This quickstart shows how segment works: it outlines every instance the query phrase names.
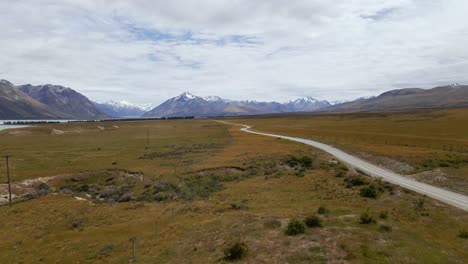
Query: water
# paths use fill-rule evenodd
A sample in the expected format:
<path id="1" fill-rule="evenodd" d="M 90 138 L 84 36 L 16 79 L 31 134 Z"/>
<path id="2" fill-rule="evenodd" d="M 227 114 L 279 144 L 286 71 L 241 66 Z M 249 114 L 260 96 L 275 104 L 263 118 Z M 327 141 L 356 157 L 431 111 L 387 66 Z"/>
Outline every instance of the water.
<path id="1" fill-rule="evenodd" d="M 21 120 L 0 120 L 0 125 L 2 125 L 6 122 L 55 122 L 66 123 L 70 121 L 77 121 L 75 120 L 48 120 L 46 119 L 42 120 L 38 120 L 25 119 Z"/>
<path id="2" fill-rule="evenodd" d="M 19 128 L 28 127 L 27 125 L 4 125 L 2 124 L 4 123 L 0 124 L 0 130 L 11 129 Z"/>
<path id="3" fill-rule="evenodd" d="M 55 122 L 66 123 L 70 121 L 76 121 L 74 120 L 0 120 L 0 130 L 11 129 L 27 127 L 31 125 L 6 125 L 3 123 L 8 122 Z"/>

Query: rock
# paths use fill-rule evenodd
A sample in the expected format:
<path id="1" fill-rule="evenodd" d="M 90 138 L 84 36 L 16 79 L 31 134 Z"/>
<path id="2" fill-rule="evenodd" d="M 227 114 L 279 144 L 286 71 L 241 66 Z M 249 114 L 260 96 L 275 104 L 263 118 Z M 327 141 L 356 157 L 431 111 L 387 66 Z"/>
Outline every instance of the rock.
<path id="1" fill-rule="evenodd" d="M 57 129 L 53 129 L 51 133 L 51 135 L 60 135 L 65 134 L 65 132 Z"/>

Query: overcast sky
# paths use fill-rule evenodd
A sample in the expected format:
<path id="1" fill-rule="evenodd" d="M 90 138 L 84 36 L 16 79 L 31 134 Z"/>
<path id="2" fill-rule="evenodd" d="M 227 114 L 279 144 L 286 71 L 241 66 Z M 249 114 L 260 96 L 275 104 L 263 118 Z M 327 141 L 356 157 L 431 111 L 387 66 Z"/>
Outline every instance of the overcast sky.
<path id="1" fill-rule="evenodd" d="M 300 96 L 310 96 L 330 100 L 350 99 L 377 94 L 390 89 L 406 87 L 429 87 L 457 82 L 468 84 L 468 0 L 462 0 L 268 0 L 180 0 L 131 0 L 126 1 L 108 0 L 0 0 L 0 77 L 17 84 L 58 84 L 70 87 L 97 101 L 124 100 L 136 103 L 158 103 L 186 91 L 202 96 L 215 95 L 238 100 L 245 99 L 285 101 Z"/>

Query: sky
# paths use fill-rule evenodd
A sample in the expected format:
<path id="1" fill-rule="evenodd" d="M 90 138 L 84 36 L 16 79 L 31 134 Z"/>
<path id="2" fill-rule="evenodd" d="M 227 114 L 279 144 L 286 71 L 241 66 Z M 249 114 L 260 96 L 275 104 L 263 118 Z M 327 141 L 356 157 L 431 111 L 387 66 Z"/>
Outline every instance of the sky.
<path id="1" fill-rule="evenodd" d="M 346 100 L 375 95 L 388 90 L 409 87 L 427 88 L 454 83 L 468 83 L 468 1 L 464 0 L 251 0 L 131 0 L 0 0 L 0 79 L 6 79 L 16 84 L 57 84 L 73 88 L 95 101 L 124 100 L 140 104 L 151 103 L 156 104 L 185 91 L 201 96 L 216 95 L 234 100 L 285 101 L 306 95 L 328 100 Z"/>

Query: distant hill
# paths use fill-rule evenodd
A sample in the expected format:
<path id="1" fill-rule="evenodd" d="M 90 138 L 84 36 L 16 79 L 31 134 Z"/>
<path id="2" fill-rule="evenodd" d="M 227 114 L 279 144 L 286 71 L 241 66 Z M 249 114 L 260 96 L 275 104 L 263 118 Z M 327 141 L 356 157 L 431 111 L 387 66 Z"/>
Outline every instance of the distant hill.
<path id="1" fill-rule="evenodd" d="M 58 85 L 52 85 L 50 84 L 34 86 L 30 84 L 17 86 L 21 91 L 53 109 L 75 119 L 96 119 L 107 118 L 109 116 L 99 111 L 93 103 L 88 98 L 72 89 Z"/>
<path id="2" fill-rule="evenodd" d="M 70 88 L 56 85 L 44 85 L 34 86 L 29 84 L 25 85 L 16 86 L 6 80 L 0 80 L 0 119 L 98 119 L 107 118 L 108 116 L 98 110 L 88 98 Z"/>
<path id="3" fill-rule="evenodd" d="M 311 97 L 305 97 L 283 104 L 276 102 L 239 101 L 235 101 L 221 98 L 217 96 L 211 96 L 203 98 L 186 92 L 178 96 L 168 100 L 144 114 L 145 117 L 160 117 L 183 116 L 197 116 L 201 117 L 212 116 L 225 116 L 248 115 L 293 112 L 308 112 L 317 110 L 331 105 L 326 101 L 320 101 Z"/>
<path id="4" fill-rule="evenodd" d="M 345 112 L 389 110 L 408 109 L 429 108 L 468 107 L 468 85 L 451 84 L 451 85 L 438 87 L 430 89 L 408 88 L 388 91 L 376 97 L 366 98 L 368 99 L 362 98 L 357 100 L 334 105 L 323 109 L 320 111 L 340 111 Z"/>
<path id="5" fill-rule="evenodd" d="M 144 107 L 136 105 L 130 103 L 125 101 L 117 102 L 110 100 L 112 101 L 105 102 L 103 103 L 93 102 L 94 106 L 95 105 L 98 110 L 110 116 L 115 117 L 140 117 L 147 111 Z"/>
<path id="6" fill-rule="evenodd" d="M 0 119 L 51 119 L 69 117 L 65 115 L 65 114 L 55 110 L 48 106 L 36 100 L 28 95 L 24 93 L 7 80 L 0 80 Z"/>

